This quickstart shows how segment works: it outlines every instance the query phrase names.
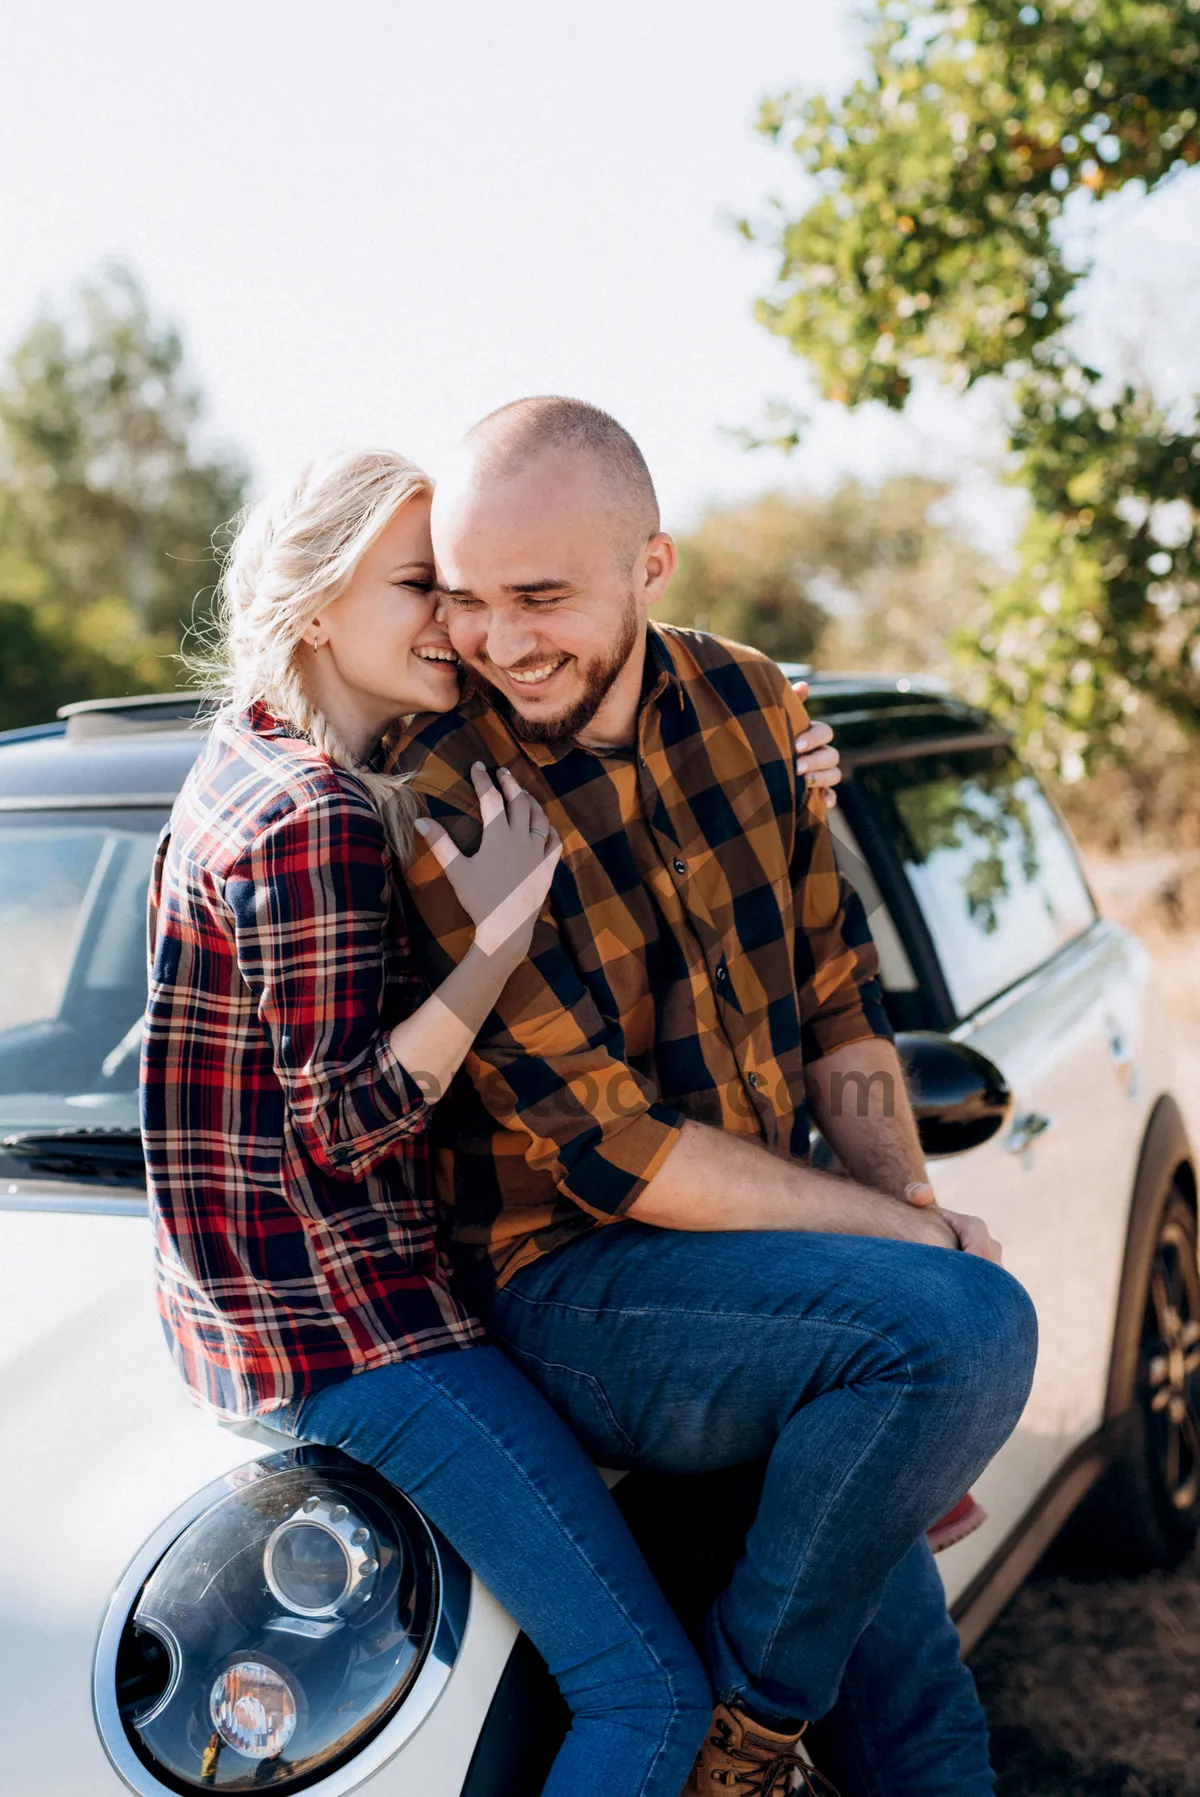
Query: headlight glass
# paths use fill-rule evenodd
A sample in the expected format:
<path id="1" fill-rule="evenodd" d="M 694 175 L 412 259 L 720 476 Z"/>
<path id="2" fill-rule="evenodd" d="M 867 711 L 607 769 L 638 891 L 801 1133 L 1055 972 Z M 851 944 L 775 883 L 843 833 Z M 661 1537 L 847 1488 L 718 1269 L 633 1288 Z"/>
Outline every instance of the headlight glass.
<path id="1" fill-rule="evenodd" d="M 213 1500 L 169 1545 L 125 1608 L 113 1670 L 116 1715 L 136 1759 L 156 1776 L 147 1789 L 229 1791 L 302 1788 L 358 1753 L 395 1716 L 418 1677 L 438 1627 L 447 1550 L 412 1506 L 367 1469 L 325 1450 L 301 1448 L 251 1464 L 222 1480 Z M 103 1729 L 104 1637 L 97 1667 L 97 1707 Z"/>

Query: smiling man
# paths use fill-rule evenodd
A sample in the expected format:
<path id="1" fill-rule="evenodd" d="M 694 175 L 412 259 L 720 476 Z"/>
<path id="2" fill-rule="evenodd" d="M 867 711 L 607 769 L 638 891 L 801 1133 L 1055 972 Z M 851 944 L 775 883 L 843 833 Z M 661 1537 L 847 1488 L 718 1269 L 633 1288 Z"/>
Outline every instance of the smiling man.
<path id="1" fill-rule="evenodd" d="M 507 767 L 541 802 L 563 841 L 563 857 L 528 960 L 510 982 L 441 1112 L 444 1188 L 462 1280 L 494 1331 L 601 1461 L 680 1473 L 766 1460 L 767 1480 L 745 1554 L 707 1621 L 705 1648 L 719 1707 L 692 1786 L 797 1789 L 806 1774 L 795 1747 L 804 1723 L 829 1715 L 833 1771 L 862 1796 L 982 1797 L 992 1789 L 983 1719 L 922 1533 L 967 1487 L 1016 1425 L 1032 1377 L 1033 1310 L 979 1221 L 905 1201 L 927 1178 L 878 986 L 876 957 L 859 903 L 837 873 L 822 800 L 795 778 L 791 745 L 804 713 L 778 668 L 753 650 L 649 621 L 676 565 L 644 461 L 630 436 L 607 414 L 577 401 L 534 398 L 503 409 L 476 426 L 434 502 L 434 542 L 451 640 L 469 675 L 458 711 L 418 725 L 403 750 L 438 824 L 408 877 L 416 935 L 429 979 L 439 982 L 472 939 L 443 873 L 447 858 L 479 840 L 471 764 Z M 850 1175 L 824 1176 L 807 1164 L 810 1109 Z M 848 1115 L 836 1098 L 847 1086 L 869 1096 Z"/>

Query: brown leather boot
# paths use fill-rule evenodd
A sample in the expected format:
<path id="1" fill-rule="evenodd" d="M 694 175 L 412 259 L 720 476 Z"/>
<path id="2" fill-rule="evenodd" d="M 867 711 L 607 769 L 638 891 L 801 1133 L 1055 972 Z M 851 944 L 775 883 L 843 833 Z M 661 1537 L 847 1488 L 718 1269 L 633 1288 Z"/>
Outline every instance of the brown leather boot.
<path id="1" fill-rule="evenodd" d="M 736 1797 L 789 1797 L 802 1793 L 809 1797 L 839 1797 L 833 1785 L 810 1764 L 800 1745 L 802 1733 L 782 1736 L 734 1709 L 718 1704 L 708 1733 L 681 1797 L 718 1797 L 721 1791 L 736 1793 Z"/>

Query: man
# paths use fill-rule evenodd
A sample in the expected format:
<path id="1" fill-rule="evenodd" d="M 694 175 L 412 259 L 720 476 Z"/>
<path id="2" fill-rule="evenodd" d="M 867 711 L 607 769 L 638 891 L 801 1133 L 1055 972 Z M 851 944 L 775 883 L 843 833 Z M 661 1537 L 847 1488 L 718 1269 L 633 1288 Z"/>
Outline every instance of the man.
<path id="1" fill-rule="evenodd" d="M 1027 1395 L 1036 1345 L 1032 1308 L 979 1221 L 921 1205 L 926 1173 L 877 984 L 875 954 L 858 901 L 837 875 L 822 800 L 796 781 L 791 746 L 805 715 L 777 667 L 755 651 L 648 622 L 676 566 L 643 457 L 616 421 L 579 401 L 521 400 L 477 425 L 434 503 L 435 549 L 451 640 L 470 677 L 459 711 L 419 725 L 403 750 L 436 819 L 408 879 L 419 946 L 430 980 L 440 980 L 471 940 L 442 869 L 479 840 L 471 765 L 505 766 L 540 800 L 564 848 L 528 961 L 506 988 L 443 1112 L 445 1187 L 461 1275 L 495 1333 L 603 1463 L 683 1472 L 767 1461 L 762 1501 L 741 1562 L 708 1619 L 704 1644 L 719 1709 L 689 1789 L 785 1790 L 802 1777 L 796 1742 L 807 1721 L 831 1714 L 835 1764 L 856 1794 L 981 1797 L 992 1789 L 983 1719 L 921 1533 L 963 1493 L 1015 1426 Z M 810 1109 L 850 1177 L 825 1176 L 806 1164 Z"/>

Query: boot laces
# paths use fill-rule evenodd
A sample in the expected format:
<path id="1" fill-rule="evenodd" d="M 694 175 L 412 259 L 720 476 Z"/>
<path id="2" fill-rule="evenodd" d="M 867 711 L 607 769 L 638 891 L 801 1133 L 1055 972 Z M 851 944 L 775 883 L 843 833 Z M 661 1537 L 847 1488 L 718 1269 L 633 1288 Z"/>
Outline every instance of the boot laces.
<path id="1" fill-rule="evenodd" d="M 736 1786 L 749 1797 L 839 1797 L 832 1784 L 801 1758 L 792 1747 L 781 1748 L 768 1759 L 731 1741 L 728 1729 L 722 1729 L 723 1740 L 713 1739 L 738 1765 L 737 1769 L 712 1773 L 713 1779 L 728 1786 Z"/>

